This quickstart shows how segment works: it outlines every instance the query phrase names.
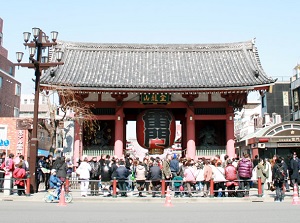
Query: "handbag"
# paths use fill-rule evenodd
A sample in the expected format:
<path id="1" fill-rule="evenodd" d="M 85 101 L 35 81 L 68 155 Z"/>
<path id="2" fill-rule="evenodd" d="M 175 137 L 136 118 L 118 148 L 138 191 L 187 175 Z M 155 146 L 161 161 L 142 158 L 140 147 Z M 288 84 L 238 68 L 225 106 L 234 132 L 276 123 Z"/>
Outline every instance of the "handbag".
<path id="1" fill-rule="evenodd" d="M 272 192 L 276 190 L 276 188 L 272 182 L 270 185 L 270 191 L 272 191 Z"/>
<path id="2" fill-rule="evenodd" d="M 133 181 L 135 180 L 135 176 L 134 171 L 132 171 L 130 179 Z"/>
<path id="3" fill-rule="evenodd" d="M 184 191 L 184 188 L 182 184 L 181 186 L 180 184 L 179 191 Z"/>

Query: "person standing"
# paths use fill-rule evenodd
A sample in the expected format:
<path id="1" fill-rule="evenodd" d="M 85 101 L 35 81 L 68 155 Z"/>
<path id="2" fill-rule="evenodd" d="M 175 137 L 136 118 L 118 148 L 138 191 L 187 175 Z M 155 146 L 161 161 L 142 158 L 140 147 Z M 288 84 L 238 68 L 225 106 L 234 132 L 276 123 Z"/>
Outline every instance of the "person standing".
<path id="1" fill-rule="evenodd" d="M 127 197 L 127 190 L 126 185 L 128 178 L 129 174 L 130 176 L 130 171 L 129 169 L 125 167 L 125 163 L 124 160 L 120 160 L 119 162 L 119 166 L 116 170 L 116 178 L 118 181 L 118 187 L 121 193 L 122 198 L 123 197 Z"/>
<path id="2" fill-rule="evenodd" d="M 206 197 L 208 196 L 210 184 L 210 180 L 212 179 L 213 172 L 211 167 L 210 166 L 208 161 L 204 159 L 203 161 L 204 163 L 204 170 L 203 168 L 204 176 L 204 187 L 203 196 Z"/>
<path id="3" fill-rule="evenodd" d="M 20 197 L 23 193 L 25 196 L 25 183 L 24 181 L 26 176 L 26 172 L 24 168 L 23 169 L 23 164 L 22 162 L 18 162 L 20 163 L 16 164 L 16 167 L 13 172 L 13 177 L 15 180 L 15 184 L 17 187 L 17 193 Z"/>
<path id="4" fill-rule="evenodd" d="M 105 192 L 108 192 L 106 196 L 109 197 L 111 196 L 111 188 L 112 170 L 111 165 L 112 163 L 108 160 L 104 160 L 101 165 L 100 168 L 100 176 L 102 188 L 104 194 L 105 196 Z M 114 170 L 118 169 L 116 165 Z"/>
<path id="5" fill-rule="evenodd" d="M 169 187 L 171 182 L 172 176 L 172 174 L 170 166 L 171 156 L 169 153 L 163 161 L 162 164 L 162 179 L 166 181 L 166 184 L 165 188 L 167 189 L 168 185 Z"/>
<path id="6" fill-rule="evenodd" d="M 90 183 L 91 195 L 94 196 L 98 196 L 99 192 L 99 186 L 100 172 L 101 174 L 100 168 L 100 164 L 101 163 L 97 162 L 97 157 L 93 157 L 91 161 L 88 163 L 91 165 L 90 178 Z"/>
<path id="7" fill-rule="evenodd" d="M 185 165 L 186 165 L 186 167 L 184 171 L 184 179 L 187 189 L 188 193 L 187 195 L 188 197 L 192 197 L 191 188 L 196 182 L 196 179 L 193 166 L 193 161 L 192 163 L 189 159 L 189 161 L 187 161 Z"/>
<path id="8" fill-rule="evenodd" d="M 274 185 L 276 188 L 276 195 L 274 201 L 277 202 L 282 202 L 284 198 L 284 194 L 283 189 L 284 180 L 285 176 L 284 177 L 285 171 L 282 162 L 282 160 L 278 157 L 275 161 L 275 163 L 272 170 L 273 174 L 272 173 Z"/>
<path id="9" fill-rule="evenodd" d="M 252 175 L 253 165 L 251 159 L 250 159 L 248 154 L 244 154 L 244 157 L 239 161 L 238 166 L 237 168 L 240 181 L 240 188 L 241 190 L 245 190 L 244 196 L 248 197 L 249 196 L 250 186 L 250 182 Z"/>
<path id="10" fill-rule="evenodd" d="M 55 160 L 54 169 L 56 169 L 57 173 L 57 177 L 59 177 L 59 179 L 63 182 L 65 182 L 67 174 L 67 168 L 68 170 L 67 164 L 65 160 L 65 157 L 58 157 L 56 161 Z"/>
<path id="11" fill-rule="evenodd" d="M 89 180 L 90 176 L 91 166 L 88 162 L 88 158 L 86 157 L 85 156 L 83 160 L 80 164 L 76 171 L 76 172 L 79 176 L 80 184 L 81 196 L 83 197 L 87 197 L 87 195 L 89 184 Z"/>
<path id="12" fill-rule="evenodd" d="M 162 178 L 162 171 L 158 165 L 159 164 L 155 161 L 154 161 L 152 166 L 150 167 L 148 175 L 148 179 L 151 180 L 152 188 L 152 197 L 155 197 L 157 192 L 159 191 L 161 185 L 160 182 Z"/>
<path id="13" fill-rule="evenodd" d="M 235 187 L 238 186 L 237 177 L 237 172 L 236 168 L 232 165 L 232 160 L 228 158 L 227 165 L 225 168 L 225 176 L 226 182 L 225 184 L 227 188 L 228 192 L 228 197 L 235 197 L 236 195 Z"/>
<path id="14" fill-rule="evenodd" d="M 267 177 L 265 183 L 265 185 L 269 191 L 272 181 L 272 166 L 268 158 L 265 158 L 264 162 L 265 166 L 266 167 L 264 168 L 268 170 Z"/>
<path id="15" fill-rule="evenodd" d="M 3 162 L 4 164 L 6 154 L 4 153 L 6 152 L 4 152 L 0 154 L 0 192 L 3 192 L 4 185 L 4 181 L 5 173 L 4 169 L 1 168 L 2 164 Z"/>
<path id="16" fill-rule="evenodd" d="M 261 159 L 260 157 L 259 162 L 257 165 L 257 178 L 259 178 L 260 176 L 261 180 L 262 196 L 264 196 L 264 189 L 266 180 L 268 177 L 268 173 L 269 171 L 266 166 L 263 159 Z"/>
<path id="17" fill-rule="evenodd" d="M 145 186 L 146 174 L 147 172 L 145 166 L 144 167 L 143 162 L 139 161 L 139 162 L 135 169 L 136 185 L 137 188 L 139 192 L 138 196 L 141 197 L 145 197 L 142 194 L 142 193 L 144 190 Z"/>
<path id="18" fill-rule="evenodd" d="M 48 157 L 45 159 L 44 166 L 42 169 L 45 176 L 45 188 L 47 191 L 50 187 L 49 184 L 50 174 L 51 176 L 50 171 L 51 171 L 50 169 L 50 165 Z"/>
<path id="19" fill-rule="evenodd" d="M 295 184 L 298 191 L 298 187 L 299 171 L 299 160 L 297 156 L 297 154 L 295 151 L 293 154 L 293 157 L 290 162 L 291 173 L 290 177 L 292 186 L 293 184 L 294 186 Z M 296 192 L 299 194 L 299 191 Z"/>
<path id="20" fill-rule="evenodd" d="M 14 170 L 15 165 L 13 160 L 14 156 L 14 154 L 10 153 L 8 157 L 4 159 L 4 161 L 1 165 L 0 169 L 4 170 L 5 177 L 4 175 L 5 180 L 3 184 L 4 185 L 4 189 L 8 189 L 9 190 L 9 194 L 12 194 L 13 183 L 12 178 L 12 174 Z M 7 187 L 5 186 L 6 184 L 7 182 Z"/>

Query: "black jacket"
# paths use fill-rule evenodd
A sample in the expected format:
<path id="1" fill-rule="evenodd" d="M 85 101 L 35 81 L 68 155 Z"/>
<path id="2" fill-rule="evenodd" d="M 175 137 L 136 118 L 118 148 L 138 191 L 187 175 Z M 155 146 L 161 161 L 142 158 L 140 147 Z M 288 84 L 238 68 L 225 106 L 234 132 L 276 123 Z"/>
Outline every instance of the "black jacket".
<path id="1" fill-rule="evenodd" d="M 123 165 L 120 165 L 116 170 L 116 179 L 119 180 L 127 180 L 129 175 L 130 175 L 130 171 Z"/>
<path id="2" fill-rule="evenodd" d="M 150 166 L 148 177 L 149 180 L 161 180 L 162 178 L 162 172 L 159 166 L 152 166 L 151 168 Z"/>

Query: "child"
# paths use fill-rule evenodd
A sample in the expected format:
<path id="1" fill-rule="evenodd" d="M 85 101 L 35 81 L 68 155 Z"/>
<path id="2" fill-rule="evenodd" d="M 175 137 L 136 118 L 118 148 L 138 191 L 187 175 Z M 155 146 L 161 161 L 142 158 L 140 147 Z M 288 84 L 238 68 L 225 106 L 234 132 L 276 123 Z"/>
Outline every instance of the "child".
<path id="1" fill-rule="evenodd" d="M 51 189 L 55 189 L 55 193 L 54 194 L 55 196 L 59 196 L 60 192 L 60 186 L 62 182 L 57 176 L 56 174 L 56 170 L 54 169 L 51 170 L 51 175 L 49 181 L 50 190 Z"/>
<path id="2" fill-rule="evenodd" d="M 174 184 L 175 194 L 174 192 L 174 197 L 178 197 L 180 195 L 181 198 L 183 195 L 183 190 L 181 190 L 179 189 L 183 187 L 183 179 L 180 175 L 178 176 L 177 176 L 173 178 Z"/>

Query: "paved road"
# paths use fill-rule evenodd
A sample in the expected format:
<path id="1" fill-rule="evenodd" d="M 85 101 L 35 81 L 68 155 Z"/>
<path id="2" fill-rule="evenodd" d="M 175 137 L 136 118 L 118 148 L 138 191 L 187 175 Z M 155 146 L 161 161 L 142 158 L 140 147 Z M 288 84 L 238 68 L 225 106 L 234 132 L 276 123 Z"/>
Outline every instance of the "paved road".
<path id="1" fill-rule="evenodd" d="M 293 221 L 299 217 L 300 206 L 285 202 L 283 203 L 267 202 L 269 203 L 259 202 L 233 203 L 174 203 L 172 207 L 168 207 L 161 203 L 96 203 L 80 202 L 68 204 L 65 206 L 60 206 L 56 203 L 30 202 L 13 201 L 0 201 L 1 218 L 1 222 L 8 223 L 6 222 L 30 223 L 41 222 L 45 223 L 49 222 L 54 223 L 67 222 L 78 223 L 76 222 L 85 223 L 99 222 L 120 223 L 134 222 L 151 223 L 174 223 L 191 222 L 226 223 L 228 222 L 233 223 L 248 222 L 263 223 L 286 222 Z"/>

